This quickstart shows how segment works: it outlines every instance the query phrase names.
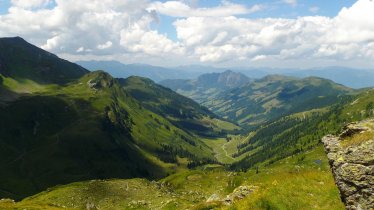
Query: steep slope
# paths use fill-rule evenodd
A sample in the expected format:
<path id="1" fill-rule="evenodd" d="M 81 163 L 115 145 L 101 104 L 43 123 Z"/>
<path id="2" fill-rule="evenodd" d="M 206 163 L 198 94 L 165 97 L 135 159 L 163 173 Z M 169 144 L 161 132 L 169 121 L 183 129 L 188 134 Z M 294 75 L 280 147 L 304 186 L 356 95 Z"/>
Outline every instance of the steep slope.
<path id="1" fill-rule="evenodd" d="M 338 100 L 331 106 L 319 109 L 297 113 L 282 117 L 264 124 L 258 129 L 245 138 L 237 147 L 238 151 L 235 157 L 240 157 L 238 162 L 234 163 L 231 167 L 239 170 L 245 168 L 249 168 L 259 164 L 271 164 L 278 160 L 288 156 L 304 152 L 319 145 L 322 137 L 328 134 L 335 134 L 340 133 L 340 129 L 346 124 L 350 122 L 363 120 L 374 116 L 374 89 L 369 90 L 362 90 L 358 93 L 353 95 L 346 95 L 340 96 Z"/>
<path id="2" fill-rule="evenodd" d="M 198 102 L 203 103 L 209 101 L 214 100 L 215 96 L 226 90 L 228 90 L 232 88 L 239 87 L 251 82 L 251 80 L 243 74 L 228 70 L 221 73 L 211 73 L 200 75 L 197 79 L 193 80 L 165 80 L 160 82 L 160 84 L 173 90 Z"/>
<path id="3" fill-rule="evenodd" d="M 241 128 L 229 122 L 226 122 L 220 119 L 214 114 L 206 108 L 202 106 L 190 99 L 180 95 L 167 88 L 165 88 L 155 83 L 149 79 L 137 77 L 130 77 L 126 79 L 120 79 L 121 84 L 124 88 L 126 92 L 136 99 L 146 108 L 166 118 L 176 126 L 182 129 L 190 130 L 199 135 L 208 136 L 216 135 L 220 133 L 225 135 L 225 134 Z"/>
<path id="4" fill-rule="evenodd" d="M 187 129 L 180 129 L 160 114 L 147 109 L 127 92 L 123 88 L 118 80 L 113 78 L 107 73 L 100 71 L 85 74 L 86 70 L 69 62 L 61 60 L 55 56 L 44 52 L 18 38 L 5 40 L 16 45 L 8 44 L 6 51 L 2 51 L 2 58 L 8 58 L 7 62 L 2 63 L 6 68 L 6 74 L 0 73 L 3 83 L 0 93 L 0 169 L 0 197 L 20 198 L 45 189 L 51 186 L 83 180 L 103 178 L 123 178 L 136 177 L 159 178 L 175 171 L 178 165 L 182 162 L 186 164 L 191 161 L 196 165 L 215 161 L 210 149 Z M 46 74 L 36 71 L 43 68 L 44 63 L 39 63 L 46 60 L 51 64 Z M 73 67 L 66 70 L 53 66 L 60 64 L 64 67 Z M 36 60 L 30 59 L 36 56 L 40 58 Z"/>

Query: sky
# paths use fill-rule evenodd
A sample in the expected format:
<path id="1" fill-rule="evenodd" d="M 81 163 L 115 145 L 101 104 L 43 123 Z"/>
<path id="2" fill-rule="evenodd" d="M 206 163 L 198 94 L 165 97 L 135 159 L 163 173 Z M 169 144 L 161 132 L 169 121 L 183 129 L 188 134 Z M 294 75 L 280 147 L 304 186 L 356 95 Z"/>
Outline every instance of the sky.
<path id="1" fill-rule="evenodd" d="M 19 36 L 31 43 L 71 61 L 84 60 L 115 60 L 125 63 L 139 63 L 163 66 L 174 66 L 195 64 L 222 67 L 259 67 L 282 68 L 305 68 L 335 66 L 356 67 L 374 69 L 374 0 L 177 0 L 173 1 L 167 0 L 158 1 L 146 0 L 0 0 L 0 37 Z"/>

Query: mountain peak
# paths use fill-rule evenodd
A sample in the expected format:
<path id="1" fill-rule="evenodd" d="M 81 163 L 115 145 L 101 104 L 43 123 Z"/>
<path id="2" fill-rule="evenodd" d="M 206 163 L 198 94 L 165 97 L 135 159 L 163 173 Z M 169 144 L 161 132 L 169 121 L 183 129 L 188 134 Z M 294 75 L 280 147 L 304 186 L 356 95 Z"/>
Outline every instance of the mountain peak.
<path id="1" fill-rule="evenodd" d="M 225 87 L 231 88 L 241 86 L 246 84 L 250 82 L 251 81 L 248 77 L 241 73 L 230 71 L 232 70 L 227 70 L 221 73 L 212 73 L 204 74 L 198 77 L 197 82 L 199 86 L 214 87 L 222 88 Z"/>
<path id="2" fill-rule="evenodd" d="M 22 42 L 27 43 L 27 41 L 25 41 L 22 37 L 16 36 L 14 37 L 6 37 L 0 38 L 0 42 L 8 41 L 9 43 L 9 41 L 16 42 Z"/>
<path id="3" fill-rule="evenodd" d="M 45 84 L 51 83 L 62 84 L 69 82 L 74 79 L 79 78 L 88 72 L 87 70 L 75 64 L 59 58 L 55 55 L 29 43 L 20 37 L 8 37 L 6 38 L 0 38 L 0 72 L 3 76 L 10 77 L 14 79 L 27 79 L 38 83 Z"/>

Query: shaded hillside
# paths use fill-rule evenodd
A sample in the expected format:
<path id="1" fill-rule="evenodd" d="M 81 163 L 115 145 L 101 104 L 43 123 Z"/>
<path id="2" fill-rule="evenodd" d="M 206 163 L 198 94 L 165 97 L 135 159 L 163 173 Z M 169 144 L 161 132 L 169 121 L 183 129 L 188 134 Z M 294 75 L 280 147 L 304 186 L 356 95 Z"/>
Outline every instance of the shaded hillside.
<path id="1" fill-rule="evenodd" d="M 149 110 L 123 88 L 118 80 L 113 78 L 107 73 L 100 71 L 89 73 L 84 69 L 76 65 L 60 59 L 25 42 L 18 38 L 11 39 L 1 39 L 0 43 L 17 43 L 15 45 L 9 44 L 6 50 L 2 52 L 2 58 L 9 58 L 2 62 L 2 66 L 6 66 L 6 74 L 0 73 L 2 84 L 0 92 L 0 160 L 0 197 L 21 198 L 52 186 L 82 180 L 105 178 L 125 178 L 136 177 L 159 178 L 175 171 L 181 159 L 186 162 L 192 162 L 196 165 L 215 161 L 210 148 L 202 142 L 187 128 L 177 127 L 167 117 L 169 113 L 162 113 L 163 110 Z M 43 69 L 46 59 L 50 69 L 44 74 L 35 70 Z M 195 115 L 188 113 L 196 111 L 192 108 L 183 110 L 186 115 Z M 53 68 L 60 65 L 72 68 L 64 70 L 59 67 Z M 36 57 L 40 59 L 27 59 Z M 22 72 L 17 69 L 22 67 Z"/>
<path id="2" fill-rule="evenodd" d="M 5 77 L 10 77 L 20 82 L 24 82 L 24 80 L 31 80 L 42 84 L 53 83 L 62 84 L 78 78 L 88 72 L 87 70 L 75 64 L 59 58 L 52 54 L 28 43 L 20 37 L 13 38 L 0 38 L 0 74 Z"/>

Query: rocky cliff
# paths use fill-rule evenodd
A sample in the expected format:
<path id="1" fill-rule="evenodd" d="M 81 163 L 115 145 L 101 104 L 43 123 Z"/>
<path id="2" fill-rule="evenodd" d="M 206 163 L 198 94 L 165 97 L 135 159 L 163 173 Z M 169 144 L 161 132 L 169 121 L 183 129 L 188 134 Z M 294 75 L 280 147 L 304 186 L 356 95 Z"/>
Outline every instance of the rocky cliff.
<path id="1" fill-rule="evenodd" d="M 328 135 L 322 139 L 336 183 L 340 191 L 340 195 L 348 210 L 370 210 L 374 209 L 374 120 L 363 121 L 349 124 L 344 127 L 342 133 L 338 136 Z"/>

